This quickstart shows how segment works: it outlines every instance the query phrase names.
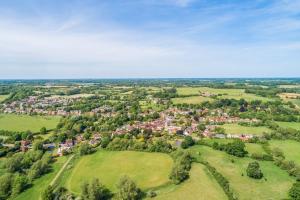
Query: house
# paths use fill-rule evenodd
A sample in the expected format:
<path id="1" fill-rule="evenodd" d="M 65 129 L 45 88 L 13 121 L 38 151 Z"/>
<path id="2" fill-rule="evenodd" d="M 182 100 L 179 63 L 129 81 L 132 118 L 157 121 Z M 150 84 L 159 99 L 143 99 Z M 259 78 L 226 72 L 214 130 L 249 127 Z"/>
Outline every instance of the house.
<path id="1" fill-rule="evenodd" d="M 24 152 L 28 151 L 29 148 L 31 148 L 31 144 L 30 141 L 26 140 L 22 140 L 21 143 L 20 149 L 23 153 Z"/>

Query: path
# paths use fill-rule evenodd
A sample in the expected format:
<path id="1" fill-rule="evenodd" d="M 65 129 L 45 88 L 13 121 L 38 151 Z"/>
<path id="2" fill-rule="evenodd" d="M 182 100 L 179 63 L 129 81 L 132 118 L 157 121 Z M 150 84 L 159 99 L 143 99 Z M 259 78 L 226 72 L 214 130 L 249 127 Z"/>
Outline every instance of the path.
<path id="1" fill-rule="evenodd" d="M 50 186 L 53 186 L 54 185 L 56 181 L 60 176 L 63 172 L 65 168 L 66 168 L 69 163 L 73 158 L 75 155 L 72 155 L 66 162 L 62 167 L 58 173 L 56 175 L 52 181 L 51 180 Z"/>

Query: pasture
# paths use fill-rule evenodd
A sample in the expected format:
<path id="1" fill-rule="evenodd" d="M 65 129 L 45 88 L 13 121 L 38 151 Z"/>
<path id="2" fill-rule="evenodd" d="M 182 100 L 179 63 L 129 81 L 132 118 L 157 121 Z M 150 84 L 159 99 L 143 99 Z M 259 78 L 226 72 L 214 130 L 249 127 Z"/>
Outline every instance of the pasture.
<path id="1" fill-rule="evenodd" d="M 181 199 L 190 200 L 204 200 L 208 199 L 213 200 L 222 200 L 227 198 L 219 184 L 218 184 L 214 178 L 210 173 L 206 167 L 201 164 L 193 164 L 190 173 L 190 178 L 181 184 L 176 186 L 175 185 L 171 185 L 168 187 L 156 191 L 158 196 L 152 199 L 157 200 L 183 200 Z"/>
<path id="2" fill-rule="evenodd" d="M 300 153 L 299 155 L 300 149 L 300 143 L 296 141 L 290 140 L 272 140 L 269 142 L 270 144 L 271 149 L 276 148 L 276 147 L 282 150 L 286 159 L 286 160 L 290 161 L 294 161 L 296 164 L 300 165 Z"/>
<path id="3" fill-rule="evenodd" d="M 172 98 L 172 102 L 175 104 L 199 104 L 206 101 L 212 101 L 213 99 L 208 97 L 196 96 L 189 96 L 191 97 L 186 97 Z"/>
<path id="4" fill-rule="evenodd" d="M 77 163 L 67 179 L 65 185 L 70 191 L 79 194 L 81 191 L 81 184 L 85 181 L 89 181 L 95 178 L 99 178 L 99 180 L 113 192 L 117 191 L 116 185 L 122 176 L 126 175 L 133 179 L 137 184 L 137 185 L 143 189 L 147 189 L 160 186 L 169 183 L 169 174 L 173 165 L 173 161 L 171 157 L 165 154 L 157 153 L 134 152 L 128 151 L 115 152 L 107 151 L 99 151 L 94 154 L 82 157 Z"/>
<path id="5" fill-rule="evenodd" d="M 178 95 L 182 95 L 186 96 L 191 95 L 201 95 L 201 93 L 208 93 L 211 95 L 217 95 L 219 99 L 223 98 L 232 99 L 236 99 L 238 100 L 242 98 L 247 100 L 250 101 L 255 100 L 268 101 L 272 101 L 273 99 L 268 98 L 255 95 L 256 94 L 245 93 L 245 90 L 243 89 L 218 89 L 206 87 L 178 87 L 177 90 Z"/>
<path id="6" fill-rule="evenodd" d="M 300 122 L 276 122 L 280 127 L 287 128 L 292 128 L 293 129 L 300 130 Z"/>
<path id="7" fill-rule="evenodd" d="M 246 170 L 249 163 L 255 161 L 247 157 L 243 158 L 239 158 L 229 155 L 224 152 L 218 151 L 206 146 L 194 146 L 191 150 L 197 155 L 198 151 L 201 154 L 198 159 L 202 159 L 207 161 L 213 166 L 225 177 L 229 180 L 230 185 L 234 192 L 240 200 L 259 199 L 270 199 L 275 200 L 284 199 L 288 197 L 288 192 L 295 180 L 287 174 L 289 173 L 282 170 L 271 162 L 263 161 L 259 161 L 264 177 L 263 179 L 257 180 L 249 178 L 246 174 Z"/>
<path id="8" fill-rule="evenodd" d="M 60 117 L 46 116 L 31 116 L 25 115 L 5 114 L 0 114 L 0 129 L 2 130 L 15 131 L 25 131 L 29 130 L 33 132 L 39 132 L 42 127 L 46 127 L 47 129 L 51 129 L 55 128 L 59 121 Z"/>
<path id="9" fill-rule="evenodd" d="M 4 101 L 9 95 L 0 95 L 0 102 Z"/>
<path id="10" fill-rule="evenodd" d="M 267 133 L 271 131 L 269 128 L 265 127 L 252 127 L 244 126 L 237 124 L 226 124 L 219 126 L 225 129 L 226 134 L 238 135 L 243 134 L 261 135 L 265 132 L 267 132 Z"/>
<path id="11" fill-rule="evenodd" d="M 18 196 L 14 199 L 17 200 L 23 200 L 27 199 L 34 200 L 39 200 L 41 199 L 41 195 L 47 187 L 51 182 L 55 176 L 67 160 L 67 157 L 59 157 L 56 162 L 52 165 L 53 167 L 51 172 L 47 174 L 42 176 L 42 177 L 37 179 L 33 182 L 33 186 L 23 192 Z"/>
<path id="12" fill-rule="evenodd" d="M 246 146 L 246 150 L 248 151 L 249 155 L 253 154 L 254 153 L 265 153 L 264 149 L 262 148 L 261 144 L 251 143 L 247 143 L 245 144 Z"/>

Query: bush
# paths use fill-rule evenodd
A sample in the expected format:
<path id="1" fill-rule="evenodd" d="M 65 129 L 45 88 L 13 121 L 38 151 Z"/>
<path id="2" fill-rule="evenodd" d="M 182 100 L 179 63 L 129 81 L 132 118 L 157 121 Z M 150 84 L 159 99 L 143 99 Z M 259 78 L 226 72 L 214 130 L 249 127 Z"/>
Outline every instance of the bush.
<path id="1" fill-rule="evenodd" d="M 289 191 L 289 196 L 290 196 L 292 200 L 300 200 L 300 182 L 296 181 L 298 182 L 294 183 L 292 187 Z"/>
<path id="2" fill-rule="evenodd" d="M 263 176 L 263 174 L 261 170 L 260 169 L 259 163 L 257 162 L 253 162 L 249 163 L 246 172 L 247 170 L 247 175 L 252 178 L 257 179 L 261 179 Z"/>

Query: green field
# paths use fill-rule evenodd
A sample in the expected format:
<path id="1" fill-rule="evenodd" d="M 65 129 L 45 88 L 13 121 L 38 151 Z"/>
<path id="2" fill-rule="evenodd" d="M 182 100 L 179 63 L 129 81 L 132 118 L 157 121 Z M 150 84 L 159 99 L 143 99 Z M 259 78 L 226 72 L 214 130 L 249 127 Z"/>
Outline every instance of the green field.
<path id="1" fill-rule="evenodd" d="M 207 161 L 213 166 L 224 176 L 228 179 L 232 189 L 239 199 L 242 200 L 270 199 L 275 200 L 283 199 L 288 197 L 288 191 L 294 182 L 294 179 L 288 175 L 288 173 L 282 170 L 271 162 L 263 161 L 259 161 L 259 163 L 266 179 L 257 180 L 249 178 L 246 174 L 246 170 L 248 163 L 254 161 L 251 159 L 246 157 L 244 158 L 239 158 L 229 155 L 224 152 L 218 151 L 206 146 L 196 146 L 192 148 L 192 151 L 196 153 L 200 152 L 200 159 L 203 159 Z"/>
<path id="2" fill-rule="evenodd" d="M 47 129 L 51 129 L 55 128 L 59 121 L 60 117 L 40 116 L 17 115 L 14 114 L 0 114 L 0 130 L 17 131 L 25 131 L 29 130 L 34 132 L 38 132 L 42 127 L 46 127 Z"/>
<path id="3" fill-rule="evenodd" d="M 261 145 L 260 144 L 250 143 L 246 143 L 246 149 L 250 155 L 254 153 L 265 153 L 265 152 Z"/>
<path id="4" fill-rule="evenodd" d="M 190 172 L 190 178 L 186 181 L 178 186 L 172 185 L 169 187 L 164 188 L 158 191 L 157 192 L 158 196 L 152 199 L 157 200 L 183 200 L 181 199 L 190 200 L 223 200 L 227 199 L 227 198 L 222 189 L 207 169 L 206 167 L 200 164 L 193 164 L 192 168 Z"/>
<path id="5" fill-rule="evenodd" d="M 4 101 L 9 95 L 0 95 L 0 102 Z"/>
<path id="6" fill-rule="evenodd" d="M 218 98 L 239 99 L 243 98 L 250 101 L 252 100 L 271 101 L 272 101 L 272 99 L 255 95 L 253 94 L 246 93 L 245 94 L 244 89 L 218 89 L 206 87 L 179 87 L 181 88 L 177 88 L 177 93 L 180 95 L 199 95 L 203 92 L 207 92 L 214 95 L 222 95 L 218 97 Z"/>
<path id="7" fill-rule="evenodd" d="M 116 186 L 121 176 L 126 175 L 132 178 L 142 190 L 163 185 L 169 182 L 169 176 L 173 163 L 171 157 L 165 154 L 157 153 L 134 152 L 128 151 L 115 152 L 105 151 L 99 151 L 94 154 L 82 157 L 75 166 L 67 180 L 65 186 L 72 192 L 77 194 L 81 192 L 80 186 L 84 181 L 88 181 L 97 178 L 112 191 L 116 191 Z"/>
<path id="8" fill-rule="evenodd" d="M 300 130 L 300 122 L 276 122 L 280 127 L 287 128 L 292 128 L 298 130 Z"/>
<path id="9" fill-rule="evenodd" d="M 272 149 L 276 147 L 282 150 L 285 156 L 286 160 L 293 161 L 299 165 L 300 165 L 300 143 L 296 141 L 290 140 L 272 140 L 269 142 Z"/>
<path id="10" fill-rule="evenodd" d="M 244 134 L 261 135 L 265 132 L 270 132 L 271 130 L 269 128 L 265 127 L 254 127 L 242 126 L 238 124 L 225 124 L 220 126 L 226 130 L 224 131 L 228 134 L 238 134 L 236 135 Z"/>
<path id="11" fill-rule="evenodd" d="M 192 96 L 188 97 L 185 97 L 173 98 L 172 101 L 174 104 L 185 104 L 183 103 L 190 104 L 199 104 L 206 101 L 212 101 L 213 99 L 208 97 L 196 96 Z"/>
<path id="12" fill-rule="evenodd" d="M 40 200 L 42 192 L 44 191 L 51 182 L 60 169 L 63 165 L 67 159 L 67 157 L 59 157 L 55 163 L 53 164 L 53 168 L 52 172 L 49 173 L 34 181 L 32 187 L 25 191 L 15 198 L 17 200 L 28 200 L 26 199 L 35 200 Z"/>

